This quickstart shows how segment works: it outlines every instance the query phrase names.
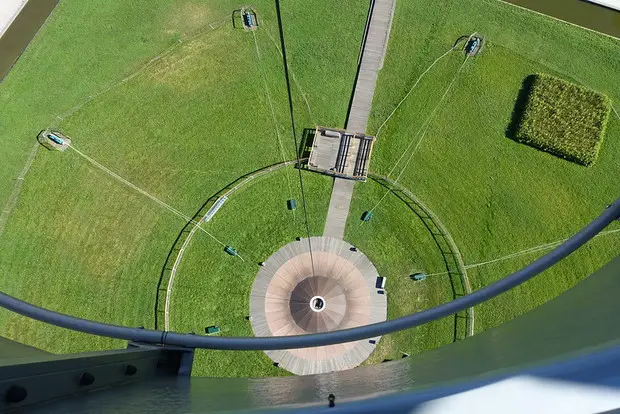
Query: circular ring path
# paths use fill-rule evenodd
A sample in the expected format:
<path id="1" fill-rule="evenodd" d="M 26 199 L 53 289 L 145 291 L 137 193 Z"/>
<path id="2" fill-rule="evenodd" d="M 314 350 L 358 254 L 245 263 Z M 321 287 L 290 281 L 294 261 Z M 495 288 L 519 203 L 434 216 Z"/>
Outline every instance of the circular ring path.
<path id="1" fill-rule="evenodd" d="M 277 251 L 262 266 L 254 282 L 250 297 L 250 319 L 255 336 L 280 336 L 297 335 L 351 328 L 383 321 L 387 319 L 387 300 L 385 291 L 376 288 L 378 275 L 376 268 L 365 255 L 344 241 L 329 237 L 311 237 L 314 267 L 311 262 L 308 239 L 303 239 L 288 244 Z M 374 350 L 380 337 L 341 344 L 291 350 L 264 351 L 280 367 L 298 375 L 309 375 L 354 368 L 367 359 Z"/>

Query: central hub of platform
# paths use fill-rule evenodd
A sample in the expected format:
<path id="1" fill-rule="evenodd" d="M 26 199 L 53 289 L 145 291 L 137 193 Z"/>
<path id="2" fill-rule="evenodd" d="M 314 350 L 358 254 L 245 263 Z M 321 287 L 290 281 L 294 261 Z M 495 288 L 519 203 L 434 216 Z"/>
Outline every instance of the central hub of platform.
<path id="1" fill-rule="evenodd" d="M 347 305 L 345 292 L 339 284 L 332 278 L 324 276 L 312 276 L 302 280 L 291 293 L 289 301 L 289 309 L 294 320 L 298 326 L 308 332 L 322 332 L 335 329 L 342 321 L 346 312 Z"/>
<path id="2" fill-rule="evenodd" d="M 310 303 L 310 307 L 312 311 L 317 312 L 322 312 L 325 308 L 326 304 L 324 298 L 323 298 L 319 296 L 316 296 L 311 299 Z"/>
<path id="3" fill-rule="evenodd" d="M 255 336 L 283 336 L 325 332 L 356 327 L 386 320 L 387 304 L 385 292 L 376 288 L 376 281 L 379 276 L 374 266 L 365 255 L 343 240 L 327 237 L 315 237 L 290 243 L 273 254 L 260 269 L 253 285 L 250 300 L 250 315 Z M 365 340 L 343 344 L 283 351 L 266 351 L 267 355 L 282 368 L 299 375 L 322 373 L 353 368 L 363 362 L 374 350 L 379 338 L 371 338 L 375 341 Z M 310 255 L 310 242 L 312 246 L 312 255 Z"/>

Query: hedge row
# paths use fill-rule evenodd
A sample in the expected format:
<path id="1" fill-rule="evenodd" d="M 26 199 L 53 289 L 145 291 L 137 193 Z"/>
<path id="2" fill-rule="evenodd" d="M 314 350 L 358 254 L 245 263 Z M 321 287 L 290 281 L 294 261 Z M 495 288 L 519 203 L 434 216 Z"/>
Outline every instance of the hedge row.
<path id="1" fill-rule="evenodd" d="M 532 77 L 531 86 L 525 107 L 515 135 L 516 140 L 527 144 L 560 157 L 589 167 L 596 161 L 602 141 L 610 111 L 611 105 L 609 98 L 595 91 L 546 74 L 537 74 Z"/>

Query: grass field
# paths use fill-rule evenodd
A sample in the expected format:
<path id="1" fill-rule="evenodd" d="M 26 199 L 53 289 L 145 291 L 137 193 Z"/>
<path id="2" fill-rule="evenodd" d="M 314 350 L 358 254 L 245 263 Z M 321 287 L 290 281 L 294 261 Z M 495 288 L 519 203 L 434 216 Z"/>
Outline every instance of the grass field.
<path id="1" fill-rule="evenodd" d="M 3 206 L 39 130 L 54 124 L 73 139 L 76 147 L 145 190 L 191 217 L 207 199 L 239 177 L 294 155 L 273 2 L 260 0 L 256 4 L 262 27 L 254 34 L 230 28 L 227 17 L 238 4 L 229 1 L 213 3 L 185 0 L 169 2 L 104 2 L 64 0 L 0 88 L 3 150 L 0 154 L 0 202 Z M 488 38 L 483 54 L 466 61 L 400 181 L 437 213 L 453 234 L 467 265 L 482 262 L 569 236 L 618 195 L 614 178 L 619 175 L 620 120 L 611 118 L 597 164 L 587 170 L 506 138 L 523 78 L 543 71 L 582 84 L 619 101 L 620 42 L 491 0 L 398 2 L 385 65 L 379 76 L 368 133 L 374 133 L 426 67 L 449 48 L 459 36 L 477 31 Z M 131 326 L 152 326 L 157 284 L 164 262 L 184 222 L 89 164 L 72 151 L 58 153 L 41 150 L 32 166 L 0 243 L 0 290 L 41 306 L 86 318 Z M 220 245 L 198 232 L 181 264 L 172 301 L 172 329 L 201 333 L 206 325 L 220 324 L 225 335 L 250 335 L 246 297 L 257 269 L 255 264 L 304 231 L 300 208 L 294 222 L 284 203 L 291 196 L 299 200 L 296 171 L 289 167 L 259 179 L 236 193 L 206 227 L 220 240 L 237 248 L 247 262 L 224 255 Z M 295 0 L 282 6 L 298 132 L 318 124 L 342 127 L 349 102 L 368 4 L 360 0 L 314 4 Z M 358 217 L 380 199 L 385 189 L 371 181 L 357 185 L 345 238 L 360 248 L 388 279 L 389 318 L 395 318 L 454 298 L 448 279 L 438 274 L 416 284 L 406 277 L 415 272 L 440 273 L 447 269 L 424 224 L 397 197 L 387 196 L 370 223 L 362 224 Z M 477 332 L 499 325 L 565 291 L 618 253 L 620 233 L 597 238 L 584 249 L 531 282 L 477 308 Z M 405 150 L 465 59 L 456 51 L 439 62 L 380 133 L 370 169 L 385 175 Z M 0 334 L 56 353 L 123 347 L 122 342 L 61 330 L 1 311 Z M 384 337 L 369 363 L 421 352 L 453 341 L 458 324 L 453 317 Z M 195 374 L 230 376 L 281 375 L 264 354 L 201 350 L 196 357 Z M 312 233 L 321 234 L 332 181 L 328 178 L 305 173 Z M 474 289 L 485 286 L 534 258 L 534 254 L 470 269 Z"/>
<path id="2" fill-rule="evenodd" d="M 240 176 L 283 159 L 275 130 L 278 130 L 286 158 L 293 158 L 294 151 L 273 2 L 263 0 L 255 4 L 262 26 L 256 35 L 229 27 L 229 13 L 239 5 L 234 2 L 207 3 L 183 0 L 171 2 L 115 1 L 99 4 L 64 0 L 11 73 L 0 86 L 0 104 L 4 123 L 0 134 L 3 140 L 0 203 L 5 201 L 39 130 L 53 124 L 73 139 L 75 147 L 188 216 L 193 215 L 208 198 Z M 0 239 L 0 272 L 0 290 L 44 307 L 82 317 L 129 326 L 153 326 L 157 283 L 168 252 L 185 222 L 96 168 L 70 150 L 64 153 L 40 151 L 26 179 L 17 204 Z M 287 3 L 282 10 L 291 69 L 298 132 L 317 123 L 343 126 L 368 6 L 359 0 L 315 7 L 302 2 Z M 244 189 L 213 221 L 213 234 L 227 244 L 234 244 L 243 257 L 264 257 L 302 232 L 301 209 L 293 226 L 285 202 L 289 198 L 288 179 L 298 201 L 296 172 L 290 168 L 264 180 L 273 186 Z M 73 352 L 123 346 L 122 342 L 57 329 L 4 311 L 0 313 L 0 334 L 54 352 Z M 244 278 L 257 271 L 256 264 L 231 261 L 218 244 L 201 234 L 196 240 L 196 256 L 212 256 L 209 272 L 214 280 L 231 270 L 244 269 Z M 332 181 L 310 175 L 308 200 L 314 215 L 312 228 L 321 231 Z M 204 265 L 190 256 L 183 270 L 192 276 L 192 264 Z M 180 320 L 178 329 L 198 330 L 193 323 Z M 327 24 L 319 34 L 311 35 L 319 23 Z M 350 18 L 336 24 L 345 10 Z M 84 102 L 75 112 L 56 119 Z M 340 42 L 325 41 L 337 35 Z M 217 227 L 222 216 L 227 225 Z M 274 110 L 272 116 L 266 87 Z M 256 44 L 262 59 L 257 59 Z"/>
<path id="3" fill-rule="evenodd" d="M 620 120 L 611 118 L 597 164 L 587 169 L 514 142 L 506 137 L 522 82 L 530 74 L 545 72 L 586 86 L 609 96 L 614 103 L 620 101 L 620 86 L 618 82 L 620 45 L 618 41 L 495 1 L 398 2 L 385 64 L 379 77 L 368 133 L 374 133 L 409 90 L 419 75 L 438 57 L 448 50 L 459 36 L 479 31 L 487 40 L 482 56 L 469 59 L 456 79 L 400 181 L 437 213 L 454 236 L 467 265 L 501 257 L 520 250 L 568 237 L 593 218 L 619 194 L 613 178 L 620 173 L 617 155 L 620 150 Z M 522 286 L 478 307 L 476 314 L 476 332 L 496 326 L 560 294 L 616 255 L 620 248 L 620 232 L 597 239 L 567 260 Z M 383 174 L 388 173 L 434 108 L 464 60 L 461 52 L 448 55 L 432 69 L 383 129 L 376 144 L 371 170 Z M 543 254 L 538 253 L 471 269 L 470 277 L 474 289 L 486 286 Z M 352 211 L 365 211 L 381 198 L 377 195 L 366 198 L 358 185 Z M 352 214 L 346 237 L 353 237 L 364 225 Z M 392 214 L 392 209 L 385 203 L 376 208 L 374 220 Z M 373 233 L 375 247 L 385 240 L 386 229 Z M 446 271 L 440 267 L 421 269 L 430 273 Z M 388 260 L 399 259 L 396 245 Z"/>

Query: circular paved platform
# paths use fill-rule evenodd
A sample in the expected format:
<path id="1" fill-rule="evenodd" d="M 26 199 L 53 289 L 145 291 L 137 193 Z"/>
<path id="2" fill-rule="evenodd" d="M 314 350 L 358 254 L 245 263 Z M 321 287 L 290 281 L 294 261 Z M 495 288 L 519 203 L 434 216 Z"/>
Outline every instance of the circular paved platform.
<path id="1" fill-rule="evenodd" d="M 308 239 L 293 242 L 281 248 L 268 259 L 258 273 L 253 285 L 250 300 L 251 323 L 255 336 L 279 336 L 296 335 L 350 328 L 387 320 L 387 299 L 385 293 L 376 288 L 378 274 L 374 266 L 366 256 L 344 241 L 328 237 L 311 237 L 314 262 L 314 274 L 309 252 Z M 374 350 L 380 337 L 350 343 L 283 351 L 265 351 L 269 357 L 281 367 L 298 375 L 315 374 L 354 368 L 367 359 Z"/>

